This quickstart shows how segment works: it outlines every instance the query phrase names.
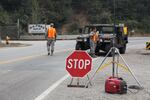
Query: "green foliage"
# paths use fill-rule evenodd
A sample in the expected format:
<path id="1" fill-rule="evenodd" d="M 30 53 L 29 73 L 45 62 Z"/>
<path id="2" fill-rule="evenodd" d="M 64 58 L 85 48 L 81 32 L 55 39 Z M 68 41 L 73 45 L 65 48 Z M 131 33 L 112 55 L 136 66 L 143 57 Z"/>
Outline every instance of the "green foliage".
<path id="1" fill-rule="evenodd" d="M 11 22 L 9 14 L 5 11 L 4 11 L 2 7 L 0 7 L 0 25 L 4 25 L 10 23 Z"/>
<path id="2" fill-rule="evenodd" d="M 76 23 L 72 23 L 69 28 L 68 33 L 71 34 L 78 34 L 79 25 Z"/>
<path id="3" fill-rule="evenodd" d="M 66 26 L 69 28 L 68 31 L 72 31 L 74 33 L 73 31 L 77 29 L 78 27 L 83 25 L 87 23 L 113 23 L 114 17 L 114 7 L 113 2 L 115 0 L 0 0 L 0 25 L 4 24 L 15 23 L 16 23 L 17 19 L 20 19 L 20 24 L 22 28 L 22 30 L 26 31 L 27 29 L 27 25 L 31 23 L 45 23 L 50 24 L 48 23 L 54 22 L 56 26 L 57 27 L 61 29 L 61 27 Z M 150 32 L 150 4 L 150 0 L 116 0 L 116 7 L 115 5 L 116 13 L 116 22 L 119 23 L 124 23 L 128 25 L 129 29 L 136 29 L 145 32 Z"/>
<path id="4" fill-rule="evenodd" d="M 110 19 L 111 15 L 111 14 L 108 10 L 107 12 L 107 8 L 106 10 L 102 5 L 101 1 L 99 0 L 92 0 L 94 1 L 90 1 L 89 4 L 90 4 L 89 7 L 90 8 L 92 9 L 88 9 L 88 13 L 90 16 L 90 21 L 93 23 L 110 23 L 111 21 L 111 17 Z"/>
<path id="5" fill-rule="evenodd" d="M 39 23 L 40 18 L 41 16 L 40 15 L 39 4 L 37 0 L 32 0 L 32 22 L 33 24 L 37 23 L 35 24 Z"/>

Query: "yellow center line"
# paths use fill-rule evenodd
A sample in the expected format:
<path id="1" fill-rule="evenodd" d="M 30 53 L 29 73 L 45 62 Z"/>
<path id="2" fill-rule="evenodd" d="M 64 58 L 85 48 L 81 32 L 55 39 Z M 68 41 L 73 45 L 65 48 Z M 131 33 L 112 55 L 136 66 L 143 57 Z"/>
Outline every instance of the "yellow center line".
<path id="1" fill-rule="evenodd" d="M 6 64 L 15 62 L 19 61 L 26 60 L 34 58 L 41 56 L 43 56 L 43 54 L 38 54 L 40 55 L 34 55 L 22 57 L 18 58 L 5 61 L 0 61 L 0 64 Z"/>
<path id="2" fill-rule="evenodd" d="M 32 59 L 38 57 L 45 55 L 44 53 L 42 54 L 33 55 L 29 56 L 21 57 L 14 59 L 7 60 L 3 61 L 0 61 L 0 64 L 6 64 L 15 62 L 20 61 Z M 69 49 L 67 50 L 61 50 L 54 52 L 56 53 L 68 51 L 72 50 L 74 49 Z"/>

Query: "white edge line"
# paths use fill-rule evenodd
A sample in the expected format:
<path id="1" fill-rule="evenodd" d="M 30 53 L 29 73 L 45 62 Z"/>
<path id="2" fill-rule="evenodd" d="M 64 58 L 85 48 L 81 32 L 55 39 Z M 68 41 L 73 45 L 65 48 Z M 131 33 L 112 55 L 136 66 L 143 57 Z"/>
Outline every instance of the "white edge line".
<path id="1" fill-rule="evenodd" d="M 56 88 L 58 87 L 56 86 L 58 86 L 71 75 L 68 74 L 62 77 L 62 78 L 57 81 L 46 90 L 40 95 L 33 100 L 42 100 Z M 96 59 L 91 60 L 94 61 L 98 59 Z"/>
<path id="2" fill-rule="evenodd" d="M 62 77 L 62 78 L 57 81 L 46 90 L 40 95 L 33 100 L 42 100 L 56 88 L 58 87 L 56 86 L 58 86 L 65 80 L 69 77 L 69 74 L 66 75 Z"/>

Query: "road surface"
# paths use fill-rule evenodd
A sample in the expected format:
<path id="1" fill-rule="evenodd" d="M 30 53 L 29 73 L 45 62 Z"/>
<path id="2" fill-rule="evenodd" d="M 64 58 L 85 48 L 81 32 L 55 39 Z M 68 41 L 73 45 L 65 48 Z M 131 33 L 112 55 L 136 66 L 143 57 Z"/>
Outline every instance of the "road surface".
<path id="1" fill-rule="evenodd" d="M 101 98 L 97 94 L 95 97 L 95 94 L 100 93 L 104 90 L 99 91 L 95 89 L 97 86 L 99 81 L 95 80 L 93 81 L 94 85 L 88 89 L 81 89 L 67 88 L 67 84 L 69 83 L 69 78 L 67 73 L 65 69 L 65 60 L 68 55 L 74 50 L 76 41 L 74 40 L 67 40 L 69 41 L 63 40 L 65 41 L 57 41 L 56 44 L 54 56 L 47 56 L 46 45 L 46 41 L 14 41 L 12 42 L 16 42 L 28 44 L 32 44 L 31 46 L 10 48 L 0 48 L 0 100 L 102 100 L 106 98 Z M 135 53 L 133 50 L 141 50 L 145 48 L 145 43 L 146 41 L 150 41 L 150 38 L 144 37 L 138 37 L 134 38 L 130 38 L 129 41 L 127 48 L 127 54 L 124 55 L 125 58 Z M 95 62 L 93 66 L 94 67 L 96 68 L 96 63 L 100 61 L 104 58 L 101 56 L 92 60 Z M 133 58 L 130 63 L 133 65 L 137 65 L 134 60 Z M 143 81 L 148 82 L 148 78 Z M 111 100 L 120 100 L 115 97 L 116 98 Z M 94 96 L 86 96 L 90 94 Z M 123 97 L 127 99 L 128 96 Z M 106 76 L 104 73 L 101 75 Z M 134 69 L 135 72 L 138 69 Z M 140 75 L 139 73 L 139 79 L 141 76 Z M 92 94 L 90 92 L 88 91 L 92 91 Z M 146 64 L 145 64 L 147 67 L 147 62 Z M 87 92 L 88 94 L 84 94 Z M 104 93 L 101 94 L 105 95 Z M 101 80 L 104 78 L 100 79 Z M 102 87 L 104 86 L 99 86 Z M 131 94 L 126 94 L 129 95 Z M 108 100 L 110 99 L 105 99 Z"/>

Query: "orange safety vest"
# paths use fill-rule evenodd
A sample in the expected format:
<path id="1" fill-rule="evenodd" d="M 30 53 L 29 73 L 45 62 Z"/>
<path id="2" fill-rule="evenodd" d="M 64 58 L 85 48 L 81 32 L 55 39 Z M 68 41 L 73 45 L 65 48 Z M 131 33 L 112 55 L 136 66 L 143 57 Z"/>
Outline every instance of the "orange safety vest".
<path id="1" fill-rule="evenodd" d="M 96 43 L 98 40 L 98 34 L 96 33 L 92 36 L 92 40 Z"/>
<path id="2" fill-rule="evenodd" d="M 56 29 L 52 27 L 48 28 L 48 38 L 56 38 Z"/>

